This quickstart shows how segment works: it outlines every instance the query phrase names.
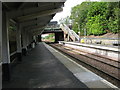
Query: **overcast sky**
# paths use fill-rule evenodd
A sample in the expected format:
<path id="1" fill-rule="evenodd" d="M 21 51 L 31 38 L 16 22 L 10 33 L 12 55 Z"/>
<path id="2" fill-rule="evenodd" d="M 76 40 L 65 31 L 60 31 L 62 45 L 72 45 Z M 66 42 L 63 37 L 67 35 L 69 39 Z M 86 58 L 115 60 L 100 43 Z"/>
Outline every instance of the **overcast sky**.
<path id="1" fill-rule="evenodd" d="M 64 18 L 68 16 L 70 16 L 71 10 L 71 8 L 77 5 L 82 3 L 83 1 L 87 1 L 85 0 L 66 0 L 65 5 L 64 3 L 63 11 L 59 13 L 56 14 L 52 20 L 53 21 L 58 21 L 62 18 Z M 98 0 L 90 0 L 93 1 L 100 1 Z"/>

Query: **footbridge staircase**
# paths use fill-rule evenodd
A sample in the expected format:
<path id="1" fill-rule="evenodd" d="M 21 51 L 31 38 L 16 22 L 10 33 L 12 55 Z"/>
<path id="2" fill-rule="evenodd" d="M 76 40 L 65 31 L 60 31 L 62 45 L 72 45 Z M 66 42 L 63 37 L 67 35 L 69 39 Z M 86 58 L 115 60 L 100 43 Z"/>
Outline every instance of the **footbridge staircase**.
<path id="1" fill-rule="evenodd" d="M 73 42 L 79 41 L 79 35 L 78 35 L 65 24 L 60 24 L 60 27 L 64 33 L 64 40 L 67 41 L 75 41 Z"/>

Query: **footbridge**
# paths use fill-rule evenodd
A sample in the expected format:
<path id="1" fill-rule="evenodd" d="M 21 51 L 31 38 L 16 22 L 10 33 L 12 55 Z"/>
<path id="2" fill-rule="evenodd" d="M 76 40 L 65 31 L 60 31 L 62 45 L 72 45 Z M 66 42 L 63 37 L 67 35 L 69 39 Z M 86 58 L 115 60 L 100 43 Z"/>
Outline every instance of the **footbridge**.
<path id="1" fill-rule="evenodd" d="M 44 28 L 44 32 L 43 30 L 42 34 L 49 33 L 55 33 L 55 42 L 62 41 L 69 41 L 78 42 L 80 40 L 79 35 L 78 35 L 65 24 L 59 24 L 51 22 Z M 54 20 L 54 22 L 55 22 L 55 21 Z M 51 24 L 52 23 L 54 24 Z"/>
<path id="2" fill-rule="evenodd" d="M 79 35 L 78 35 L 65 24 L 61 24 L 60 27 L 63 31 L 64 33 L 64 40 L 67 41 L 74 41 L 72 42 L 79 41 L 80 40 Z"/>

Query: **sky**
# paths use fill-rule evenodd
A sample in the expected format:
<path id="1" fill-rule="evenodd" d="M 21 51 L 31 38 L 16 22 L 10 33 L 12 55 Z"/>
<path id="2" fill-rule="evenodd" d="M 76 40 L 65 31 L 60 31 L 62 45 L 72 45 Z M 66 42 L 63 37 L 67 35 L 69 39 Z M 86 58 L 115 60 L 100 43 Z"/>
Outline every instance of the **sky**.
<path id="1" fill-rule="evenodd" d="M 59 13 L 56 14 L 51 21 L 58 21 L 58 23 L 61 18 L 66 18 L 64 17 L 70 16 L 71 10 L 71 8 L 77 5 L 82 3 L 83 1 L 87 1 L 85 0 L 66 0 L 66 2 L 64 4 L 63 11 Z M 48 36 L 48 34 L 43 34 L 42 37 Z M 98 0 L 90 0 L 93 1 L 100 1 Z"/>
<path id="2" fill-rule="evenodd" d="M 62 18 L 64 18 L 68 16 L 70 16 L 71 10 L 71 8 L 77 5 L 82 3 L 83 1 L 87 1 L 85 0 L 66 0 L 66 2 L 64 4 L 63 11 L 59 13 L 56 14 L 51 21 L 58 21 Z M 100 1 L 98 0 L 90 0 L 93 1 Z"/>

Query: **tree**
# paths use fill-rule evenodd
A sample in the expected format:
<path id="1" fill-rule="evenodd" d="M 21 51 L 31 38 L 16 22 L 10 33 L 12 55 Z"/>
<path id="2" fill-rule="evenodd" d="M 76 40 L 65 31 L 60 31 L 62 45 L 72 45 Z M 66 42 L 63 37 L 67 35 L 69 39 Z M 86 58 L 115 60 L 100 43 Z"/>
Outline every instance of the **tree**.
<path id="1" fill-rule="evenodd" d="M 120 19 L 120 17 L 119 19 L 120 15 L 119 11 L 120 13 L 119 3 L 117 2 L 109 2 L 107 8 L 108 6 L 107 12 L 108 10 L 108 27 L 110 31 L 114 33 L 118 33 L 118 30 L 120 30 L 119 25 L 118 27 Z"/>
<path id="2" fill-rule="evenodd" d="M 85 28 L 85 23 L 88 21 L 86 20 L 89 7 L 91 3 L 89 2 L 84 2 L 82 3 L 81 4 L 74 7 L 72 9 L 70 18 L 71 18 L 73 23 L 72 26 L 73 24 L 73 29 L 75 32 L 79 32 L 78 27 L 80 27 L 80 31 L 82 36 L 84 34 L 84 30 L 86 27 Z M 78 25 L 75 24 L 78 23 Z"/>
<path id="3" fill-rule="evenodd" d="M 84 29 L 88 30 L 87 31 L 87 35 L 101 35 L 107 33 L 108 31 L 112 33 L 118 33 L 118 32 L 120 29 L 118 25 L 119 25 L 120 17 L 119 19 L 120 13 L 119 2 L 84 2 L 72 8 L 70 19 L 72 20 L 73 30 L 77 33 L 79 32 L 78 27 L 80 27 L 81 36 L 82 35 L 84 35 Z"/>
<path id="4" fill-rule="evenodd" d="M 108 28 L 107 23 L 106 16 L 107 10 L 106 12 L 107 7 L 107 3 L 105 2 L 92 2 L 87 15 L 87 21 L 86 25 L 88 33 L 89 36 L 91 34 L 96 35 L 100 35 L 106 33 L 106 29 Z"/>

